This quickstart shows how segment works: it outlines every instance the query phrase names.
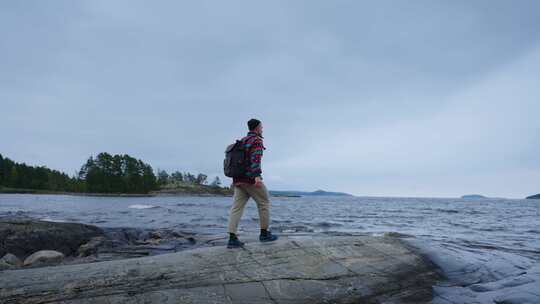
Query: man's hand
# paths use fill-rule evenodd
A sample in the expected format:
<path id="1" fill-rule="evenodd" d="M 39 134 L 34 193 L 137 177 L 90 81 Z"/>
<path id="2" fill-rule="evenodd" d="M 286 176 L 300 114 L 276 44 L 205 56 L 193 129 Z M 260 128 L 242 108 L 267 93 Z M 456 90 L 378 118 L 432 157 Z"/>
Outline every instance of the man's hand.
<path id="1" fill-rule="evenodd" d="M 255 176 L 255 186 L 257 187 L 261 187 L 263 184 L 262 178 L 257 176 L 256 178 Z"/>

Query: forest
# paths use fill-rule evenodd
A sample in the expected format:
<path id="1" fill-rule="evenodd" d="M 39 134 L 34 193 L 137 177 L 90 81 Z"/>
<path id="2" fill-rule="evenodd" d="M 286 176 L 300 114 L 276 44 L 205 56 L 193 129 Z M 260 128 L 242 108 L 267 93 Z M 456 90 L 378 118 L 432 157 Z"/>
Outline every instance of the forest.
<path id="1" fill-rule="evenodd" d="M 175 183 L 203 185 L 207 184 L 207 175 L 200 173 L 196 175 L 188 172 L 184 173 L 176 171 L 169 175 L 165 170 L 158 170 L 158 177 L 154 173 L 153 168 L 148 164 L 127 154 L 119 155 L 112 155 L 103 151 L 96 156 L 90 156 L 75 176 L 70 176 L 65 173 L 42 166 L 32 166 L 16 162 L 0 154 L 0 188 L 23 189 L 29 189 L 56 192 L 97 193 L 147 194 L 151 191 L 159 190 L 160 186 Z M 221 184 L 218 177 L 210 184 L 217 187 Z"/>
<path id="2" fill-rule="evenodd" d="M 24 163 L 18 163 L 0 154 L 0 186 L 12 188 L 44 190 L 66 192 L 79 192 L 84 191 L 82 187 L 84 183 L 76 178 L 71 177 L 64 173 L 56 170 L 52 170 L 44 166 L 29 166 Z"/>

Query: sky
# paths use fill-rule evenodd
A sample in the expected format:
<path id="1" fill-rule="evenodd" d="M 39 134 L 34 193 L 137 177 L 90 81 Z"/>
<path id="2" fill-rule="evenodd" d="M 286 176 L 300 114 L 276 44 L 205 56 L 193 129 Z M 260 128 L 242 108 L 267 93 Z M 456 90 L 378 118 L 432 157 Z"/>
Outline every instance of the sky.
<path id="1" fill-rule="evenodd" d="M 221 177 L 225 185 L 231 182 L 221 174 L 225 147 L 247 133 L 246 121 L 253 117 L 263 121 L 265 150 L 262 161 L 263 177 L 268 188 L 276 190 L 317 190 L 342 191 L 362 196 L 454 197 L 474 193 L 498 197 L 519 198 L 540 192 L 540 1 L 397 1 L 88 1 L 0 1 L 0 153 L 16 161 L 34 165 L 44 165 L 73 175 L 90 156 L 103 152 L 134 155 L 158 169 L 198 172 Z"/>

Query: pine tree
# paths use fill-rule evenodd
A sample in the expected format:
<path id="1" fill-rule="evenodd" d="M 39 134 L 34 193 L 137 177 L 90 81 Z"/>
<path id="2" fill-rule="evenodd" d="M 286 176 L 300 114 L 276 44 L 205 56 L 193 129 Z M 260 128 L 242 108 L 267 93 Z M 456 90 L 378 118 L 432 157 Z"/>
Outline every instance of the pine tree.
<path id="1" fill-rule="evenodd" d="M 10 176 L 10 185 L 8 186 L 14 187 L 18 187 L 19 185 L 19 175 L 16 167 L 14 165 L 11 169 Z"/>
<path id="2" fill-rule="evenodd" d="M 143 184 L 144 192 L 146 193 L 150 191 L 155 190 L 157 189 L 156 176 L 154 175 L 152 167 L 149 165 L 144 165 L 143 172 Z"/>
<path id="3" fill-rule="evenodd" d="M 4 186 L 4 159 L 2 155 L 0 153 L 0 188 L 3 184 Z"/>
<path id="4" fill-rule="evenodd" d="M 169 174 L 164 170 L 159 170 L 158 168 L 158 172 L 157 183 L 160 185 L 164 185 L 168 184 L 169 178 Z"/>
<path id="5" fill-rule="evenodd" d="M 200 172 L 197 176 L 195 183 L 199 185 L 201 185 L 206 184 L 207 180 L 207 175 L 201 173 Z"/>
<path id="6" fill-rule="evenodd" d="M 112 157 L 110 171 L 108 175 L 110 180 L 111 186 L 111 191 L 117 193 L 122 193 L 126 192 L 126 186 L 123 179 L 123 174 L 124 160 L 121 155 L 115 155 Z"/>
<path id="7" fill-rule="evenodd" d="M 170 177 L 171 177 L 171 179 L 175 182 L 180 183 L 184 181 L 184 178 L 181 172 L 177 171 L 176 171 L 172 173 Z"/>
<path id="8" fill-rule="evenodd" d="M 214 180 L 211 184 L 212 187 L 219 187 L 221 186 L 221 182 L 218 176 L 216 176 Z"/>

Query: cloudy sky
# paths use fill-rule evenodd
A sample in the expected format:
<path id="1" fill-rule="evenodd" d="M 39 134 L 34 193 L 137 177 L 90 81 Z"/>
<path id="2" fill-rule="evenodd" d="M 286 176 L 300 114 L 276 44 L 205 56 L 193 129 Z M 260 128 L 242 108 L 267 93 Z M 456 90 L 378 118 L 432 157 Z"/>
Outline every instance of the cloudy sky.
<path id="1" fill-rule="evenodd" d="M 270 189 L 314 190 L 319 188 L 372 196 L 433 196 L 452 197 L 470 193 L 507 197 L 520 197 L 540 192 L 540 1 L 216 1 L 51 1 L 0 1 L 0 153 L 22 163 L 47 166 L 73 174 L 89 156 L 102 152 L 131 154 L 159 169 L 204 172 L 212 176 L 221 174 L 225 146 L 246 133 L 246 121 L 253 116 L 262 120 L 265 127 L 264 179 Z"/>

